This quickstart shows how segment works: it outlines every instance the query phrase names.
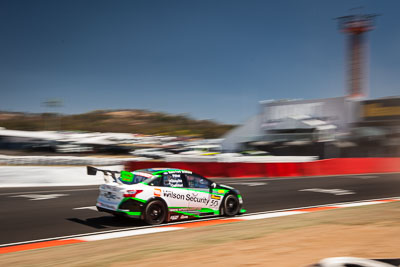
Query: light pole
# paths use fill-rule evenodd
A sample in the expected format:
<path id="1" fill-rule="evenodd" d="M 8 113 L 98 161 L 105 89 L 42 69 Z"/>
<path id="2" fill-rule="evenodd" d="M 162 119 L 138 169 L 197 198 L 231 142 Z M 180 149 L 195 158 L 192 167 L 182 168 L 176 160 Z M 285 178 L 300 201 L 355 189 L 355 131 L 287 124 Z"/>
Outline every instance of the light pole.
<path id="1" fill-rule="evenodd" d="M 47 108 L 59 108 L 63 107 L 63 103 L 62 100 L 58 99 L 49 99 L 45 101 L 41 104 Z M 57 125 L 56 129 L 61 130 L 61 116 L 59 116 L 58 121 L 58 127 Z M 45 131 L 46 129 L 46 121 L 45 122 Z M 56 116 L 57 116 L 56 112 L 55 115 Z M 46 118 L 44 119 L 45 121 L 46 119 Z"/>

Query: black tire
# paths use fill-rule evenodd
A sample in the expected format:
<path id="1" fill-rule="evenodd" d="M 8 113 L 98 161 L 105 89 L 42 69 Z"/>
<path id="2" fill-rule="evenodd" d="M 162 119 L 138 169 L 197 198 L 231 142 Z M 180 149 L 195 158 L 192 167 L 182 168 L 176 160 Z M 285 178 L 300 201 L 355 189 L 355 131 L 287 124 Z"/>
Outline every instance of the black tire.
<path id="1" fill-rule="evenodd" d="M 239 200 L 236 195 L 230 194 L 228 195 L 227 195 L 223 201 L 223 213 L 224 215 L 229 217 L 234 216 L 238 214 L 240 210 L 240 205 Z"/>
<path id="2" fill-rule="evenodd" d="M 167 211 L 165 206 L 163 202 L 159 200 L 153 200 L 147 205 L 145 209 L 144 218 L 145 222 L 149 224 L 154 225 L 160 224 L 164 222 L 167 216 Z"/>

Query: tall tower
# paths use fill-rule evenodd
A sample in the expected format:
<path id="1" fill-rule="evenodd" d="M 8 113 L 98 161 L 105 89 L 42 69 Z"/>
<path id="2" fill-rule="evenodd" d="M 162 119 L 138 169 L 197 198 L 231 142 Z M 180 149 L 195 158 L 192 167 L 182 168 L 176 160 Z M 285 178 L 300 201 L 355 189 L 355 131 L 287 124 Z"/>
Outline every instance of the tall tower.
<path id="1" fill-rule="evenodd" d="M 350 98 L 361 98 L 366 97 L 367 92 L 366 92 L 364 76 L 366 76 L 364 68 L 365 66 L 365 40 L 364 36 L 366 32 L 373 29 L 374 19 L 377 15 L 373 14 L 360 14 L 358 15 L 350 15 L 337 18 L 339 22 L 339 27 L 341 31 L 348 35 L 348 75 L 347 96 Z"/>

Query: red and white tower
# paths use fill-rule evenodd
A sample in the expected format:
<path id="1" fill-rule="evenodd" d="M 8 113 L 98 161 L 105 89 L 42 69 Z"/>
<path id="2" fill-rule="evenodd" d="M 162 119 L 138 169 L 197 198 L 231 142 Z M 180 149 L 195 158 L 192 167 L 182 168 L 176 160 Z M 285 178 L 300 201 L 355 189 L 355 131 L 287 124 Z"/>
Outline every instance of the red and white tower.
<path id="1" fill-rule="evenodd" d="M 347 96 L 350 98 L 362 98 L 367 96 L 365 81 L 366 74 L 365 67 L 365 53 L 366 41 L 364 37 L 366 32 L 373 29 L 374 18 L 378 15 L 372 14 L 361 14 L 359 15 L 355 15 L 345 16 L 337 18 L 339 21 L 339 26 L 342 32 L 346 33 L 348 36 L 348 77 Z"/>

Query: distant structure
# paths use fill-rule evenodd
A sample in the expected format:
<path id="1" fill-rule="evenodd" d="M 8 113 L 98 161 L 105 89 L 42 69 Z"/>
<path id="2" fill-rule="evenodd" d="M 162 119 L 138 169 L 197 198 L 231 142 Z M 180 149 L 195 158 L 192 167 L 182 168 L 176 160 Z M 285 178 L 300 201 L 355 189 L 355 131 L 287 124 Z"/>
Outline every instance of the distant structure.
<path id="1" fill-rule="evenodd" d="M 364 33 L 373 29 L 374 19 L 377 15 L 373 14 L 359 14 L 357 15 L 352 15 L 340 17 L 337 18 L 339 22 L 339 28 L 349 36 L 348 43 L 348 56 L 349 54 L 348 63 L 348 98 L 363 98 L 367 96 L 364 80 L 365 74 L 364 68 L 365 64 L 364 59 L 365 42 Z"/>
<path id="2" fill-rule="evenodd" d="M 223 151 L 236 152 L 254 149 L 268 152 L 272 155 L 281 156 L 317 156 L 321 159 L 347 157 L 400 157 L 400 96 L 366 100 L 367 96 L 366 46 L 365 33 L 373 29 L 374 19 L 377 15 L 371 14 L 360 14 L 341 17 L 338 18 L 340 28 L 348 37 L 348 81 L 347 92 L 344 96 L 321 99 L 269 100 L 259 102 L 259 112 L 250 118 L 243 124 L 233 129 L 224 136 L 221 146 Z"/>

